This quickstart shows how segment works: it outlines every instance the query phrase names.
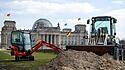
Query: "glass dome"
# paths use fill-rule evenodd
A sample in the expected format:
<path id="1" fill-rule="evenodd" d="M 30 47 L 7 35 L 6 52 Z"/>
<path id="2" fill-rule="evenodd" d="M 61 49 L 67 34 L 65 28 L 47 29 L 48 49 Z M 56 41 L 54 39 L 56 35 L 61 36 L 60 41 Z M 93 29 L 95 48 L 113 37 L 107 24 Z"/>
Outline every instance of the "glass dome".
<path id="1" fill-rule="evenodd" d="M 44 27 L 52 27 L 52 24 L 49 20 L 45 19 L 38 19 L 34 24 L 32 28 L 33 30 Z"/>

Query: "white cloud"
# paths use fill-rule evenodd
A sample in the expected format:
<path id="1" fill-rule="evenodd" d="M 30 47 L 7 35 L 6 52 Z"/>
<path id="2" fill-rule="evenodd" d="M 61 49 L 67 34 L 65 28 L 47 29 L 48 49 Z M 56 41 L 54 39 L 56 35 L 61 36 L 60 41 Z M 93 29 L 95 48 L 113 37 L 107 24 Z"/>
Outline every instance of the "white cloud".
<path id="1" fill-rule="evenodd" d="M 125 0 L 112 0 L 112 3 L 123 4 L 125 3 Z"/>
<path id="2" fill-rule="evenodd" d="M 57 23 L 60 22 L 61 27 L 62 26 L 61 28 L 65 27 L 64 24 L 67 23 L 68 23 L 69 26 L 66 27 L 72 28 L 72 27 L 74 28 L 74 24 L 78 23 L 77 22 L 77 20 L 78 18 L 73 19 L 75 18 L 73 17 L 69 17 L 69 19 L 65 19 L 68 17 L 61 17 L 63 19 L 60 19 L 60 14 L 61 15 L 69 16 L 67 15 L 69 14 L 73 15 L 76 14 L 80 14 L 85 13 L 83 14 L 92 13 L 99 10 L 100 9 L 97 9 L 92 5 L 90 3 L 84 2 L 72 2 L 68 3 L 64 2 L 66 3 L 51 2 L 36 0 L 38 1 L 34 0 L 13 0 L 15 1 L 8 2 L 4 4 L 3 5 L 4 8 L 8 10 L 7 12 L 11 13 L 11 14 L 15 15 L 15 18 L 18 23 L 17 24 L 18 27 L 21 28 L 23 27 L 24 28 L 23 25 L 22 25 L 19 24 L 21 19 L 22 21 L 23 19 L 19 17 L 16 17 L 17 15 L 22 16 L 25 18 L 26 15 L 28 17 L 25 20 L 28 20 L 24 22 L 25 21 L 20 22 L 22 23 L 26 23 L 26 22 L 30 23 L 29 22 L 28 16 L 35 17 L 33 18 L 38 17 L 36 18 L 43 16 L 41 17 L 45 17 L 48 16 L 47 19 L 49 18 L 49 15 L 51 19 L 52 18 L 51 16 L 53 15 L 57 15 L 56 16 L 55 18 L 59 17 L 59 19 L 53 20 L 53 21 Z M 56 26 L 56 24 L 53 25 Z M 26 24 L 29 25 L 31 24 Z M 73 24 L 73 25 L 69 25 L 72 24 Z M 20 27 L 21 25 L 22 27 Z"/>
<path id="3" fill-rule="evenodd" d="M 64 3 L 60 4 L 60 3 L 45 2 L 37 1 L 30 0 L 26 1 L 14 1 L 7 3 L 5 7 L 7 8 L 11 8 L 14 12 L 14 13 L 19 14 L 45 14 L 43 15 L 47 14 L 60 13 L 90 13 L 96 11 L 100 10 L 98 9 L 97 9 L 92 5 L 91 4 L 86 2 L 82 3 L 77 3 L 79 2 L 75 3 L 76 2 L 68 3 Z"/>

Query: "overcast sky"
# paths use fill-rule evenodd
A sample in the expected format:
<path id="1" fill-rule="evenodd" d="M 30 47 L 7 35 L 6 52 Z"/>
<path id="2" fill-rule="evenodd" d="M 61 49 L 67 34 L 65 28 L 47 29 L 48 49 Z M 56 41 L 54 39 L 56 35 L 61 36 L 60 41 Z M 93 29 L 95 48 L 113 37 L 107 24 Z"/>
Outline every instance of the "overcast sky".
<path id="1" fill-rule="evenodd" d="M 62 30 L 62 28 L 70 28 L 74 29 L 74 25 L 77 24 L 77 19 L 80 18 L 81 18 L 81 22 L 84 24 L 86 24 L 86 20 L 94 16 L 99 16 L 106 15 L 116 17 L 114 18 L 118 19 L 117 27 L 117 36 L 121 38 L 125 38 L 125 29 L 124 31 L 125 25 L 125 0 L 0 0 L 0 29 L 3 25 L 3 23 L 6 17 L 6 14 L 9 13 L 11 14 L 11 19 L 16 21 L 16 25 L 18 29 L 31 29 L 35 21 L 40 18 L 44 18 L 49 20 L 53 25 L 53 26 L 57 26 L 58 21 L 59 22 Z M 67 26 L 64 26 L 65 23 L 67 23 Z"/>

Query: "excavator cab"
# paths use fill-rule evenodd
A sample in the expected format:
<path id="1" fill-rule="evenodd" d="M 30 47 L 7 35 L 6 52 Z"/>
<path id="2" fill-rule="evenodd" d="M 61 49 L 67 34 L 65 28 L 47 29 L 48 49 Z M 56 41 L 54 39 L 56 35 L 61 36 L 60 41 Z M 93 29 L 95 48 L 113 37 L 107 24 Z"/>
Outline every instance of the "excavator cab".
<path id="1" fill-rule="evenodd" d="M 11 47 L 10 45 L 11 51 L 11 56 L 15 56 L 15 60 L 17 61 L 22 60 L 34 60 L 34 56 L 31 55 L 30 52 L 32 50 L 31 43 L 31 37 L 29 33 L 27 32 L 16 30 L 18 31 L 12 31 L 11 34 Z"/>
<path id="2" fill-rule="evenodd" d="M 16 46 L 18 49 L 18 51 L 22 52 L 26 51 L 31 50 L 31 39 L 29 38 L 31 38 L 29 33 L 25 32 L 17 31 L 12 31 L 11 36 L 11 44 L 12 46 Z"/>

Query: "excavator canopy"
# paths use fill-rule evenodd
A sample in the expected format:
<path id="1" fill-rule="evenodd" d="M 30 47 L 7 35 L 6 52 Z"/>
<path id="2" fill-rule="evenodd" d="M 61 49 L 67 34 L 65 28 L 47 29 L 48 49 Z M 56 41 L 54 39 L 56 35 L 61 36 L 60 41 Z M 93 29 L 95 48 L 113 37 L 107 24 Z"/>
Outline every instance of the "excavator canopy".
<path id="1" fill-rule="evenodd" d="M 24 51 L 31 50 L 32 46 L 31 45 L 31 39 L 29 38 L 31 38 L 29 33 L 25 33 L 20 31 L 12 31 L 11 36 L 11 44 L 18 47 L 19 51 Z"/>

